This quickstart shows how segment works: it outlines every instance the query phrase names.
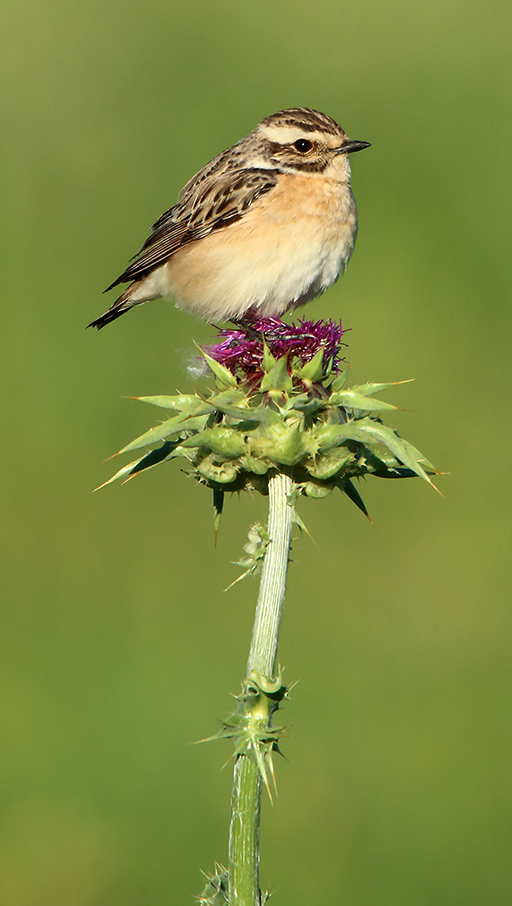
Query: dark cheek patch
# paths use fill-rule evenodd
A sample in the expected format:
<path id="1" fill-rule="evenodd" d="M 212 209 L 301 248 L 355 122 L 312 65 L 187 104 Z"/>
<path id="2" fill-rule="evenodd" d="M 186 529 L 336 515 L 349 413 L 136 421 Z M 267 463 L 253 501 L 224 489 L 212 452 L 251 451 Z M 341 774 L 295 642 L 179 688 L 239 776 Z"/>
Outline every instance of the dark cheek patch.
<path id="1" fill-rule="evenodd" d="M 311 172 L 309 173 L 317 172 L 319 173 L 324 171 L 328 167 L 330 160 L 326 157 L 322 157 L 321 159 L 314 161 L 301 161 L 293 160 L 287 165 L 300 172 Z"/>

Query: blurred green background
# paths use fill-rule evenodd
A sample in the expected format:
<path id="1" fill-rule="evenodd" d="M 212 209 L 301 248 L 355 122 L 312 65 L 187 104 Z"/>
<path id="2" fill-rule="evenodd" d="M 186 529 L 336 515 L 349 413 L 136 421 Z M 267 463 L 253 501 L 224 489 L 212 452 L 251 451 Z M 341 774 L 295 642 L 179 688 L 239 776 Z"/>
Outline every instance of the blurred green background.
<path id="1" fill-rule="evenodd" d="M 289 681 L 301 679 L 281 721 L 292 725 L 278 769 L 279 801 L 263 807 L 262 880 L 282 906 L 329 902 L 363 906 L 468 906 L 511 901 L 511 697 L 512 687 L 507 484 L 510 353 L 510 3 L 452 0 L 368 2 L 206 2 L 17 0 L 2 15 L 2 398 L 4 432 L 2 480 L 2 689 L 0 902 L 5 906 L 127 906 L 187 903 L 202 887 L 199 871 L 225 860 L 231 768 L 219 772 L 230 745 L 189 746 L 189 742 L 214 733 L 243 677 L 257 585 L 247 580 L 226 594 L 249 524 L 266 513 L 263 499 L 229 499 L 217 551 L 213 546 L 210 495 L 170 464 L 131 483 L 90 494 L 113 470 L 106 457 L 153 423 L 155 412 L 122 397 L 187 390 L 192 341 L 207 342 L 213 330 L 166 302 L 154 302 L 96 334 L 83 328 L 107 306 L 101 290 L 119 273 L 189 176 L 273 111 L 295 105 L 313 106 L 337 118 L 351 137 L 371 141 L 373 147 L 353 160 L 353 184 L 361 218 L 357 249 L 345 278 L 306 311 L 309 317 L 344 318 L 354 380 L 417 380 L 386 395 L 403 408 L 393 423 L 450 477 L 440 480 L 442 499 L 420 481 L 393 483 L 369 480 L 363 491 L 375 528 L 343 497 L 303 503 L 299 509 L 318 545 L 297 537 L 279 655 Z"/>

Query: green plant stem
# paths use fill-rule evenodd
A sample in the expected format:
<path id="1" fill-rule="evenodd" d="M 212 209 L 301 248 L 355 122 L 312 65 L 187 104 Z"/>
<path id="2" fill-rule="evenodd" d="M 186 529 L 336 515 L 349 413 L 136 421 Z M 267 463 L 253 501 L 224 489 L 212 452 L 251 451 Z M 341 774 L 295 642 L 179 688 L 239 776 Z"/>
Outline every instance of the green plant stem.
<path id="1" fill-rule="evenodd" d="M 231 806 L 231 818 L 229 848 L 229 906 L 260 906 L 259 871 L 259 837 L 262 781 L 256 764 L 246 756 L 242 755 L 237 758 L 234 773 Z"/>
<path id="2" fill-rule="evenodd" d="M 257 670 L 262 676 L 272 677 L 275 666 L 281 621 L 285 597 L 287 571 L 288 567 L 293 516 L 293 509 L 288 500 L 294 486 L 290 477 L 282 473 L 277 473 L 269 481 L 269 495 L 268 532 L 270 539 L 263 566 L 250 651 L 247 666 L 247 676 L 253 670 Z"/>
<path id="3" fill-rule="evenodd" d="M 294 482 L 286 475 L 277 472 L 269 481 L 268 535 L 270 539 L 263 566 L 250 651 L 247 668 L 247 675 L 254 669 L 263 676 L 273 677 L 276 659 L 280 627 L 285 596 L 293 516 L 293 509 L 288 503 Z M 260 906 L 259 871 L 259 839 L 262 779 L 256 764 L 244 754 L 237 758 L 235 765 L 231 807 L 231 819 L 229 849 L 229 874 L 230 906 Z"/>

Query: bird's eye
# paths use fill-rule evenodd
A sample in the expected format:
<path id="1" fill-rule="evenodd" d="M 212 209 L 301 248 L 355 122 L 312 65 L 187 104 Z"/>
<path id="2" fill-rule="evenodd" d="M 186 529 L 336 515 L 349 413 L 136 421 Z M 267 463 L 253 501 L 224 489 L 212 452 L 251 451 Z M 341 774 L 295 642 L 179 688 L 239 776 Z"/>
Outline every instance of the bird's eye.
<path id="1" fill-rule="evenodd" d="M 300 153 L 306 153 L 310 151 L 313 147 L 313 143 L 306 139 L 298 139 L 293 145 L 296 150 Z"/>

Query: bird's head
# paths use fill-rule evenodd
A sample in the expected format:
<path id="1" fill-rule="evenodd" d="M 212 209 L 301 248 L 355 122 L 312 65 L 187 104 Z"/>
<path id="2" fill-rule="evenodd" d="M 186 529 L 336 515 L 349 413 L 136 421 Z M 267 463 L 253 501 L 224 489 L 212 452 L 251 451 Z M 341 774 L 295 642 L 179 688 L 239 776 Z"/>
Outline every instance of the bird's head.
<path id="1" fill-rule="evenodd" d="M 306 174 L 321 173 L 347 181 L 350 175 L 348 155 L 369 146 L 369 142 L 349 140 L 343 129 L 329 116 L 308 108 L 290 108 L 274 114 L 264 119 L 247 138 L 254 143 L 254 150 L 261 159 L 263 167 L 275 168 L 287 173 L 301 173 Z"/>

